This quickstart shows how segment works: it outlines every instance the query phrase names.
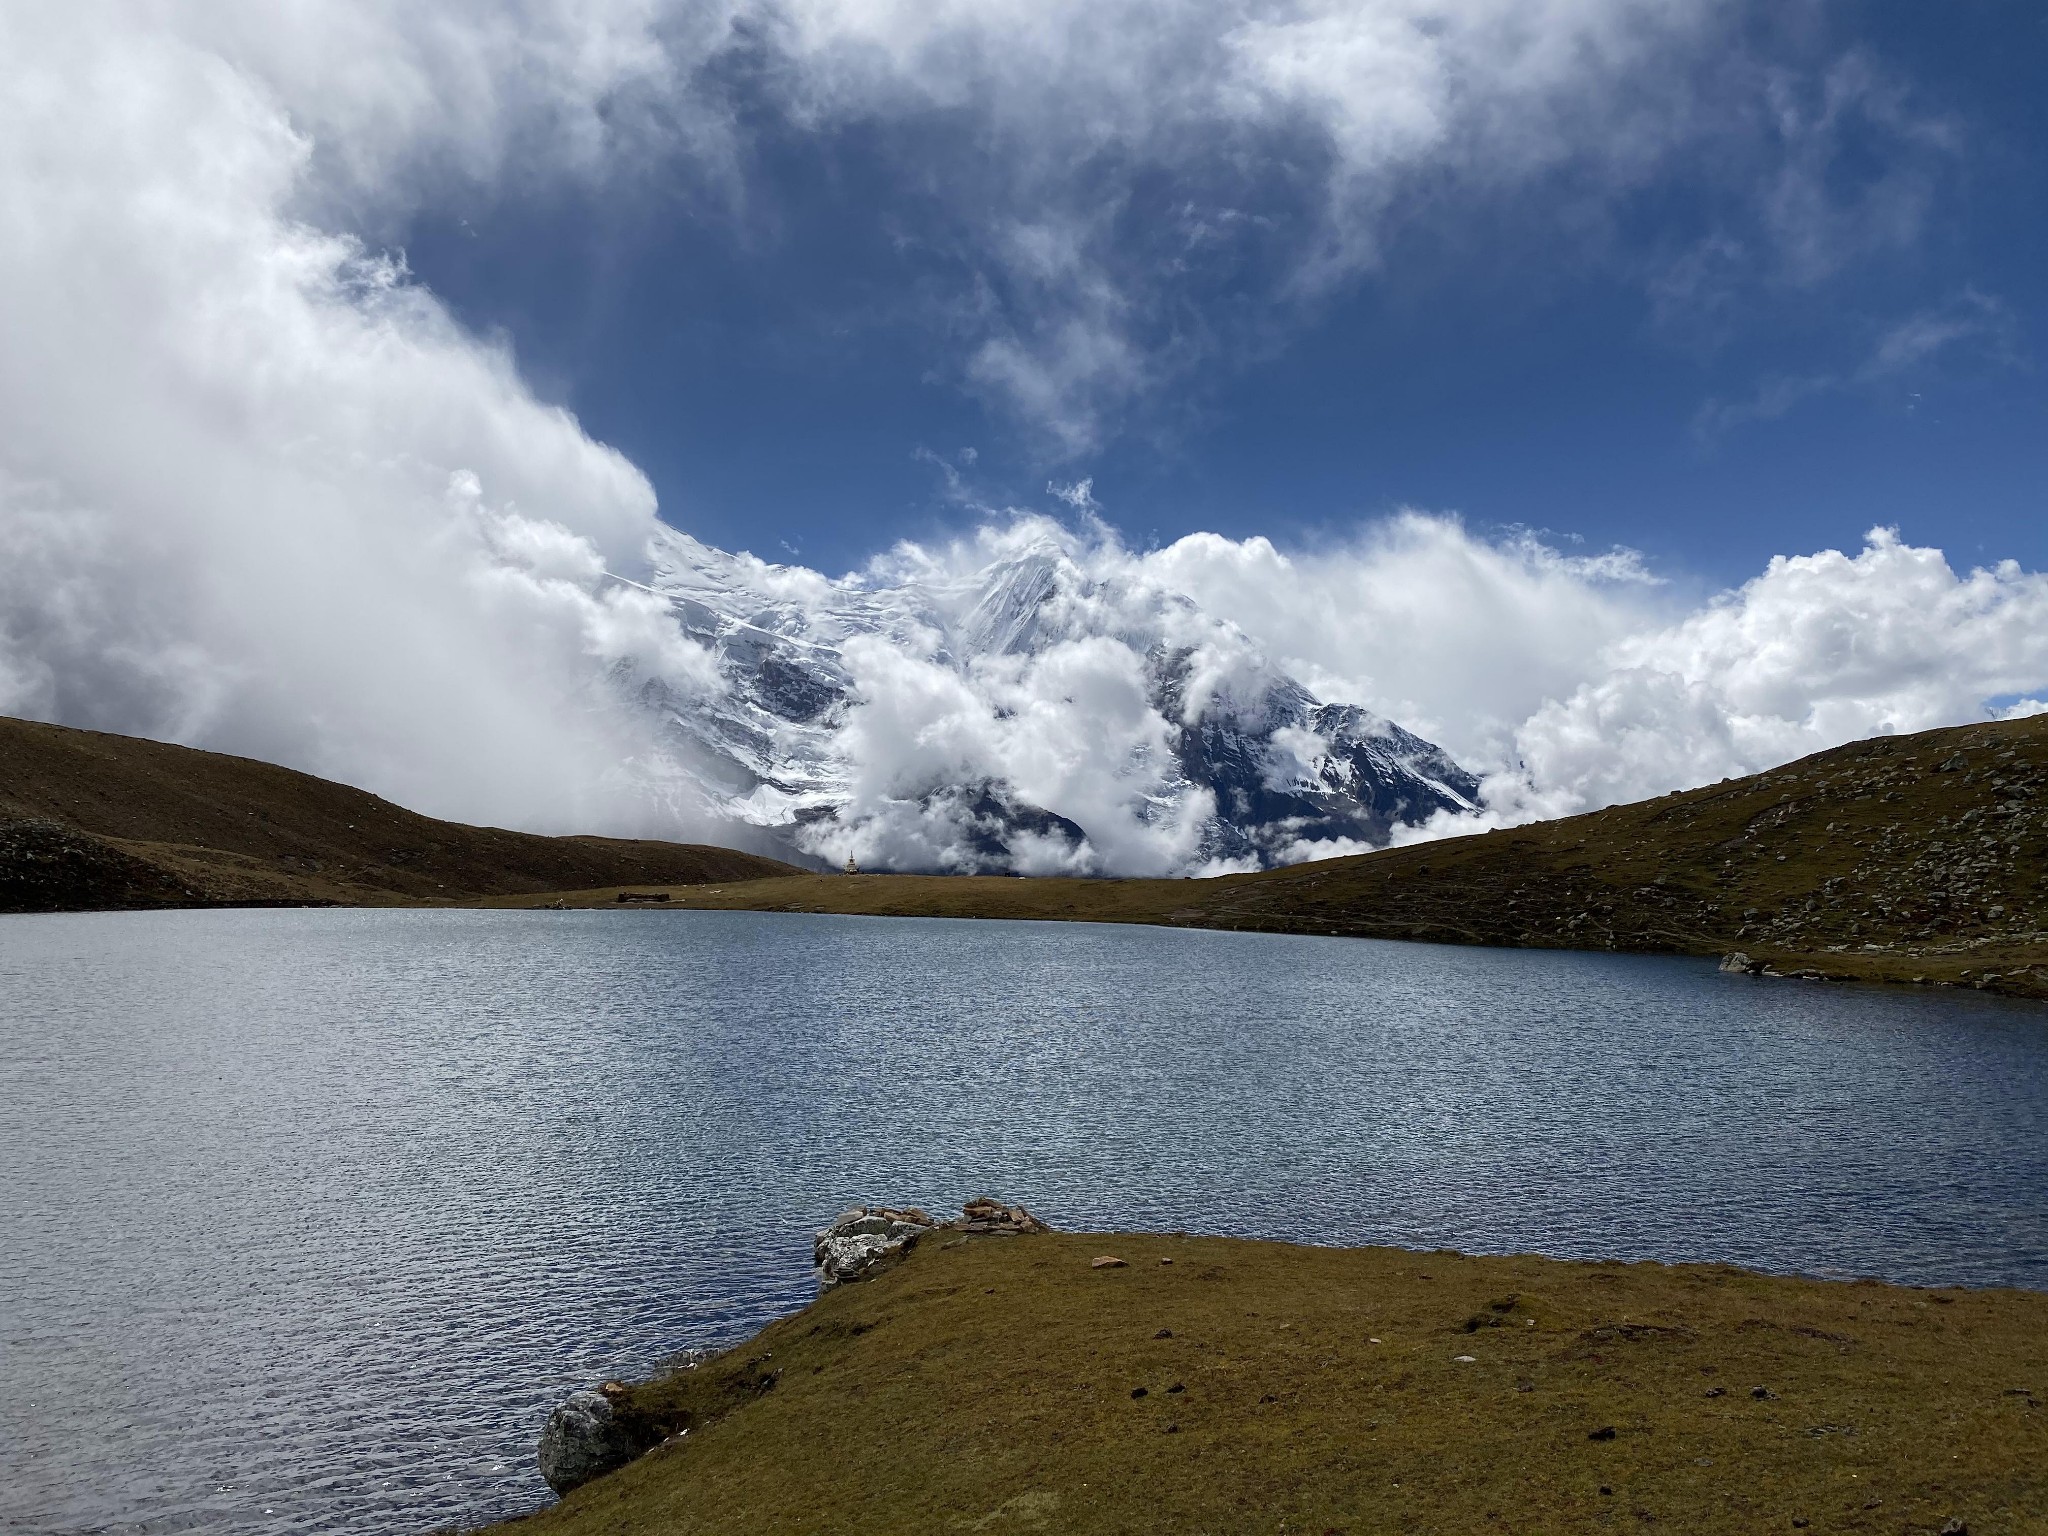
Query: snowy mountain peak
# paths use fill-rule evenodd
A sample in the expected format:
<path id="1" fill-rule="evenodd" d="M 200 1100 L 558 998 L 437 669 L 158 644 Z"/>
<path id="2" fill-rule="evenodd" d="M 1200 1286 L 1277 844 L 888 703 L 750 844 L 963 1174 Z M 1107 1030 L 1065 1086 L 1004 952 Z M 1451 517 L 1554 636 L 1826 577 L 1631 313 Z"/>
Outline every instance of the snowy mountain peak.
<path id="1" fill-rule="evenodd" d="M 688 637 L 713 657 L 721 686 L 709 696 L 683 698 L 664 685 L 623 676 L 690 764 L 708 809 L 750 829 L 761 846 L 834 864 L 852 855 L 864 868 L 971 872 L 1169 874 L 1245 868 L 1385 844 L 1395 826 L 1477 805 L 1477 781 L 1434 745 L 1357 706 L 1321 703 L 1239 633 L 1178 594 L 1135 579 L 1111 557 L 1086 561 L 1043 526 L 983 556 L 838 578 L 721 551 L 676 532 L 658 542 L 651 581 Z"/>

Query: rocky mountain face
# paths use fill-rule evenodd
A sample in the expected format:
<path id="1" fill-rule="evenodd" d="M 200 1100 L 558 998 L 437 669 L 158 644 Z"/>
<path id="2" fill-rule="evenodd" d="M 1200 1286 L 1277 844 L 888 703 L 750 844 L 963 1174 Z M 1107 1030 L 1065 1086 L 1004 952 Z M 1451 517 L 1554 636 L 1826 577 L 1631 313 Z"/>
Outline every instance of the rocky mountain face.
<path id="1" fill-rule="evenodd" d="M 1359 707 L 1324 703 L 1265 659 L 1242 634 L 1179 596 L 1090 571 L 1053 539 L 1005 552 L 975 569 L 914 568 L 839 580 L 722 552 L 675 532 L 658 545 L 651 588 L 665 598 L 684 633 L 714 657 L 721 686 L 712 696 L 681 697 L 659 681 L 620 677 L 661 720 L 709 810 L 753 830 L 761 849 L 837 865 L 850 855 L 864 868 L 984 873 L 1172 874 L 1288 863 L 1321 849 L 1384 846 L 1394 826 L 1476 806 L 1478 782 L 1438 747 Z"/>

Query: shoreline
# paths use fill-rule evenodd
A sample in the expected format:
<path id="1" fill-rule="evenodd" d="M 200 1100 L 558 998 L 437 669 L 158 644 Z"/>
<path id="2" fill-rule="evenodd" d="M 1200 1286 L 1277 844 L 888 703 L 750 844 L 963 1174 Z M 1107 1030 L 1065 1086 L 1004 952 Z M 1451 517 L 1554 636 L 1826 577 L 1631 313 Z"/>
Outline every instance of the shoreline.
<path id="1" fill-rule="evenodd" d="M 1748 973 L 1760 979 L 1975 990 L 2021 1000 L 2048 1001 L 2048 944 L 1961 949 L 1947 952 L 1819 952 L 1759 946 L 1735 950 L 1710 941 L 1668 947 L 1485 942 L 1453 932 L 1379 931 L 1377 924 L 1330 928 L 1327 919 L 1264 915 L 1256 921 L 1221 919 L 1187 907 L 1187 881 L 1074 880 L 889 874 L 781 876 L 720 886 L 640 884 L 495 896 L 443 898 L 226 900 L 71 909 L 64 913 L 7 913 L 0 917 L 104 914 L 151 911 L 285 910 L 742 911 L 796 915 L 1119 924 L 1196 931 L 1346 938 L 1516 951 L 1663 956 L 1720 962 L 1744 957 Z M 1057 884 L 1051 894 L 1014 888 Z"/>
<path id="2" fill-rule="evenodd" d="M 0 808 L 0 905 L 15 911 L 151 909 L 307 902 L 343 906 L 614 906 L 1103 922 L 1532 949 L 1746 957 L 1753 973 L 1805 979 L 1964 987 L 2048 999 L 2048 715 L 1854 742 L 1763 773 L 1565 818 L 1275 868 L 1198 878 L 808 873 L 773 859 L 727 849 L 588 837 L 545 837 L 432 821 L 358 791 L 264 764 L 135 740 L 0 720 L 0 756 L 13 764 Z"/>
<path id="3" fill-rule="evenodd" d="M 2023 999 L 2048 1000 L 2048 945 L 1939 952 L 1834 953 L 1756 946 L 1738 949 L 1707 938 L 1686 946 L 1587 946 L 1480 942 L 1453 932 L 1378 931 L 1372 924 L 1332 928 L 1327 918 L 1266 914 L 1256 920 L 1226 921 L 1189 906 L 1186 881 L 1027 881 L 1003 877 L 888 875 L 818 875 L 704 886 L 632 886 L 433 904 L 511 910 L 759 911 L 786 914 L 1111 923 L 1202 931 L 1263 933 L 1452 945 L 1456 947 L 1594 954 L 1626 953 L 1722 961 L 1739 952 L 1751 962 L 1751 974 L 1766 979 L 1963 988 Z M 1015 891 L 1015 886 L 1058 885 L 1046 894 Z M 642 893 L 662 893 L 663 901 L 633 900 Z"/>
<path id="4" fill-rule="evenodd" d="M 644 1382 L 607 1384 L 608 1399 L 645 1440 L 648 1453 L 493 1531 L 638 1533 L 778 1529 L 1062 1531 L 1637 1529 L 1650 1522 L 1698 1533 L 1773 1530 L 2022 1532 L 2048 1505 L 2048 1293 L 1768 1275 L 1726 1265 L 1631 1263 L 1304 1245 L 1169 1233 L 987 1235 L 951 1229 L 925 1232 L 868 1277 L 841 1284 L 729 1350 Z"/>

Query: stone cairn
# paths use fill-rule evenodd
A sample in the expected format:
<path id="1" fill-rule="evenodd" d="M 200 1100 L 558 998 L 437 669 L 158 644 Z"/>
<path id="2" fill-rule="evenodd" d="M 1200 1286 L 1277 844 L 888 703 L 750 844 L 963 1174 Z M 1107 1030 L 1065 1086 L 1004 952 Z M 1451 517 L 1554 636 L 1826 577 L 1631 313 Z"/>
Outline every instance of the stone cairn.
<path id="1" fill-rule="evenodd" d="M 814 1260 L 821 1289 L 867 1278 L 927 1233 L 950 1230 L 975 1235 L 1023 1235 L 1050 1231 L 1051 1227 L 1024 1208 L 985 1197 L 967 1202 L 959 1221 L 941 1221 L 920 1208 L 858 1206 L 849 1208 L 815 1237 Z"/>
<path id="2" fill-rule="evenodd" d="M 852 1206 L 816 1235 L 814 1261 L 821 1290 L 871 1277 L 927 1233 L 949 1231 L 978 1236 L 1013 1236 L 1049 1232 L 1052 1227 L 1021 1206 L 982 1197 L 967 1203 L 959 1220 L 943 1221 L 916 1207 Z M 629 1430 L 615 1409 L 630 1388 L 611 1380 L 598 1389 L 575 1392 L 553 1410 L 541 1436 L 538 1455 L 543 1478 L 560 1495 L 641 1456 L 652 1446 Z M 693 1369 L 713 1357 L 709 1351 L 691 1350 L 667 1362 L 673 1369 Z"/>

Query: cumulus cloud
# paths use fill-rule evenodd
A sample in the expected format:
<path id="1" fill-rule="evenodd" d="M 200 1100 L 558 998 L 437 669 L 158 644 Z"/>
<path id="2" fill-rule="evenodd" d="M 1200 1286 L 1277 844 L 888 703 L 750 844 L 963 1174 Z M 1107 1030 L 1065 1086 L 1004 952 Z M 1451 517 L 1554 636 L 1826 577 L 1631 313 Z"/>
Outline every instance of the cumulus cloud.
<path id="1" fill-rule="evenodd" d="M 617 680 L 711 708 L 724 682 L 664 599 L 632 581 L 660 527 L 645 477 L 526 386 L 506 348 L 465 331 L 372 236 L 456 181 L 507 196 L 543 177 L 616 178 L 684 164 L 744 188 L 748 132 L 733 81 L 798 132 L 869 122 L 921 127 L 935 186 L 956 191 L 977 298 L 956 312 L 962 375 L 1081 451 L 1126 400 L 1201 354 L 1175 285 L 1237 279 L 1261 251 L 1269 297 L 1309 292 L 1371 261 L 1407 188 L 1537 188 L 1559 168 L 1612 189 L 1707 129 L 1688 63 L 1714 51 L 1728 7 L 1629 0 L 1276 0 L 1249 7 L 961 0 L 458 0 L 452 3 L 83 0 L 0 13 L 0 591 L 0 710 L 250 752 L 363 784 L 430 811 L 539 827 L 682 828 L 695 780 Z M 1034 865 L 1161 873 L 1200 859 L 1201 797 L 1167 793 L 1159 744 L 1174 725 L 1137 687 L 1135 635 L 1169 634 L 1191 655 L 1177 720 L 1244 698 L 1273 670 L 1412 726 L 1487 772 L 1494 816 L 1578 808 L 1756 766 L 1855 735 L 2023 710 L 2044 688 L 2041 578 L 2008 566 L 1965 572 L 1880 532 L 1862 552 L 1782 559 L 1740 590 L 1691 611 L 1625 551 L 1585 557 L 1526 533 L 1482 538 L 1452 519 L 1408 513 L 1316 550 L 1200 535 L 1137 553 L 1094 524 L 1088 483 L 1068 487 L 1071 556 L 1094 582 L 1070 601 L 1135 605 L 964 669 L 906 631 L 844 647 L 859 702 L 834 748 L 878 827 L 911 785 L 982 773 L 1087 828 L 1086 854 L 1048 829 Z M 1799 153 L 1767 223 L 1810 279 L 1864 243 L 1902 240 L 1927 203 L 1910 188 L 1835 207 L 1814 198 L 1844 180 L 1828 149 L 1858 114 L 1941 155 L 1947 143 L 1870 69 L 1830 77 L 1815 106 L 1778 114 Z M 1972 300 L 1880 336 L 1868 367 L 1897 373 L 1995 333 L 1995 309 Z M 942 578 L 1018 533 L 1004 524 L 948 550 L 898 549 L 883 562 Z M 799 607 L 839 584 L 816 572 L 761 566 L 760 581 Z M 942 824 L 891 832 L 946 848 Z"/>
<path id="2" fill-rule="evenodd" d="M 600 581 L 607 561 L 633 560 L 656 525 L 653 493 L 639 471 L 528 393 L 505 353 L 468 335 L 394 263 L 286 213 L 305 185 L 314 149 L 270 90 L 227 60 L 143 24 L 140 10 L 89 5 L 0 16 L 11 87 L 0 98 L 0 709 L 253 753 L 382 790 L 420 808 L 540 826 L 658 819 L 629 780 L 648 743 L 598 686 L 607 663 L 629 657 L 690 689 L 711 677 L 652 597 Z"/>
<path id="3" fill-rule="evenodd" d="M 1774 558 L 1764 573 L 1676 623 L 1626 638 L 1602 652 L 1599 671 L 1566 696 L 1545 701 L 1516 734 L 1526 779 L 1554 809 L 1574 809 L 1644 796 L 1756 770 L 1863 736 L 1914 731 L 1988 718 L 1998 697 L 2038 692 L 2048 680 L 2048 579 L 2008 562 L 1959 574 L 1937 549 L 1911 547 L 1883 528 L 1871 530 L 1863 551 Z"/>
<path id="4" fill-rule="evenodd" d="M 1256 857 L 1284 862 L 1364 851 L 1361 838 L 1263 825 L 1186 781 L 1174 754 L 1191 728 L 1225 752 L 1258 757 L 1217 784 L 1282 791 L 1316 780 L 1333 744 L 1300 716 L 1290 680 L 1433 737 L 1482 778 L 1482 807 L 1397 829 L 1397 842 L 1567 814 L 1757 770 L 1852 739 L 2028 712 L 2048 680 L 2048 580 L 2008 564 L 1960 573 L 1940 553 L 1874 529 L 1862 551 L 1777 558 L 1757 578 L 1702 603 L 1655 579 L 1633 553 L 1566 554 L 1526 530 L 1483 536 L 1454 518 L 1407 511 L 1342 544 L 1286 551 L 1265 540 L 1195 534 L 1160 549 L 1133 551 L 1099 515 L 1087 486 L 1053 487 L 1076 520 L 1017 514 L 945 544 L 905 544 L 839 581 L 688 546 L 697 600 L 833 654 L 846 671 L 849 707 L 785 734 L 779 762 L 811 761 L 810 804 L 837 806 L 837 819 L 807 823 L 813 851 L 872 867 L 1005 868 L 1003 812 L 1025 806 L 1065 819 L 1025 850 L 1031 872 L 1150 874 L 1218 871 Z M 1260 828 L 1255 848 L 1216 837 L 1218 811 Z M 725 570 L 714 594 L 700 574 Z"/>

